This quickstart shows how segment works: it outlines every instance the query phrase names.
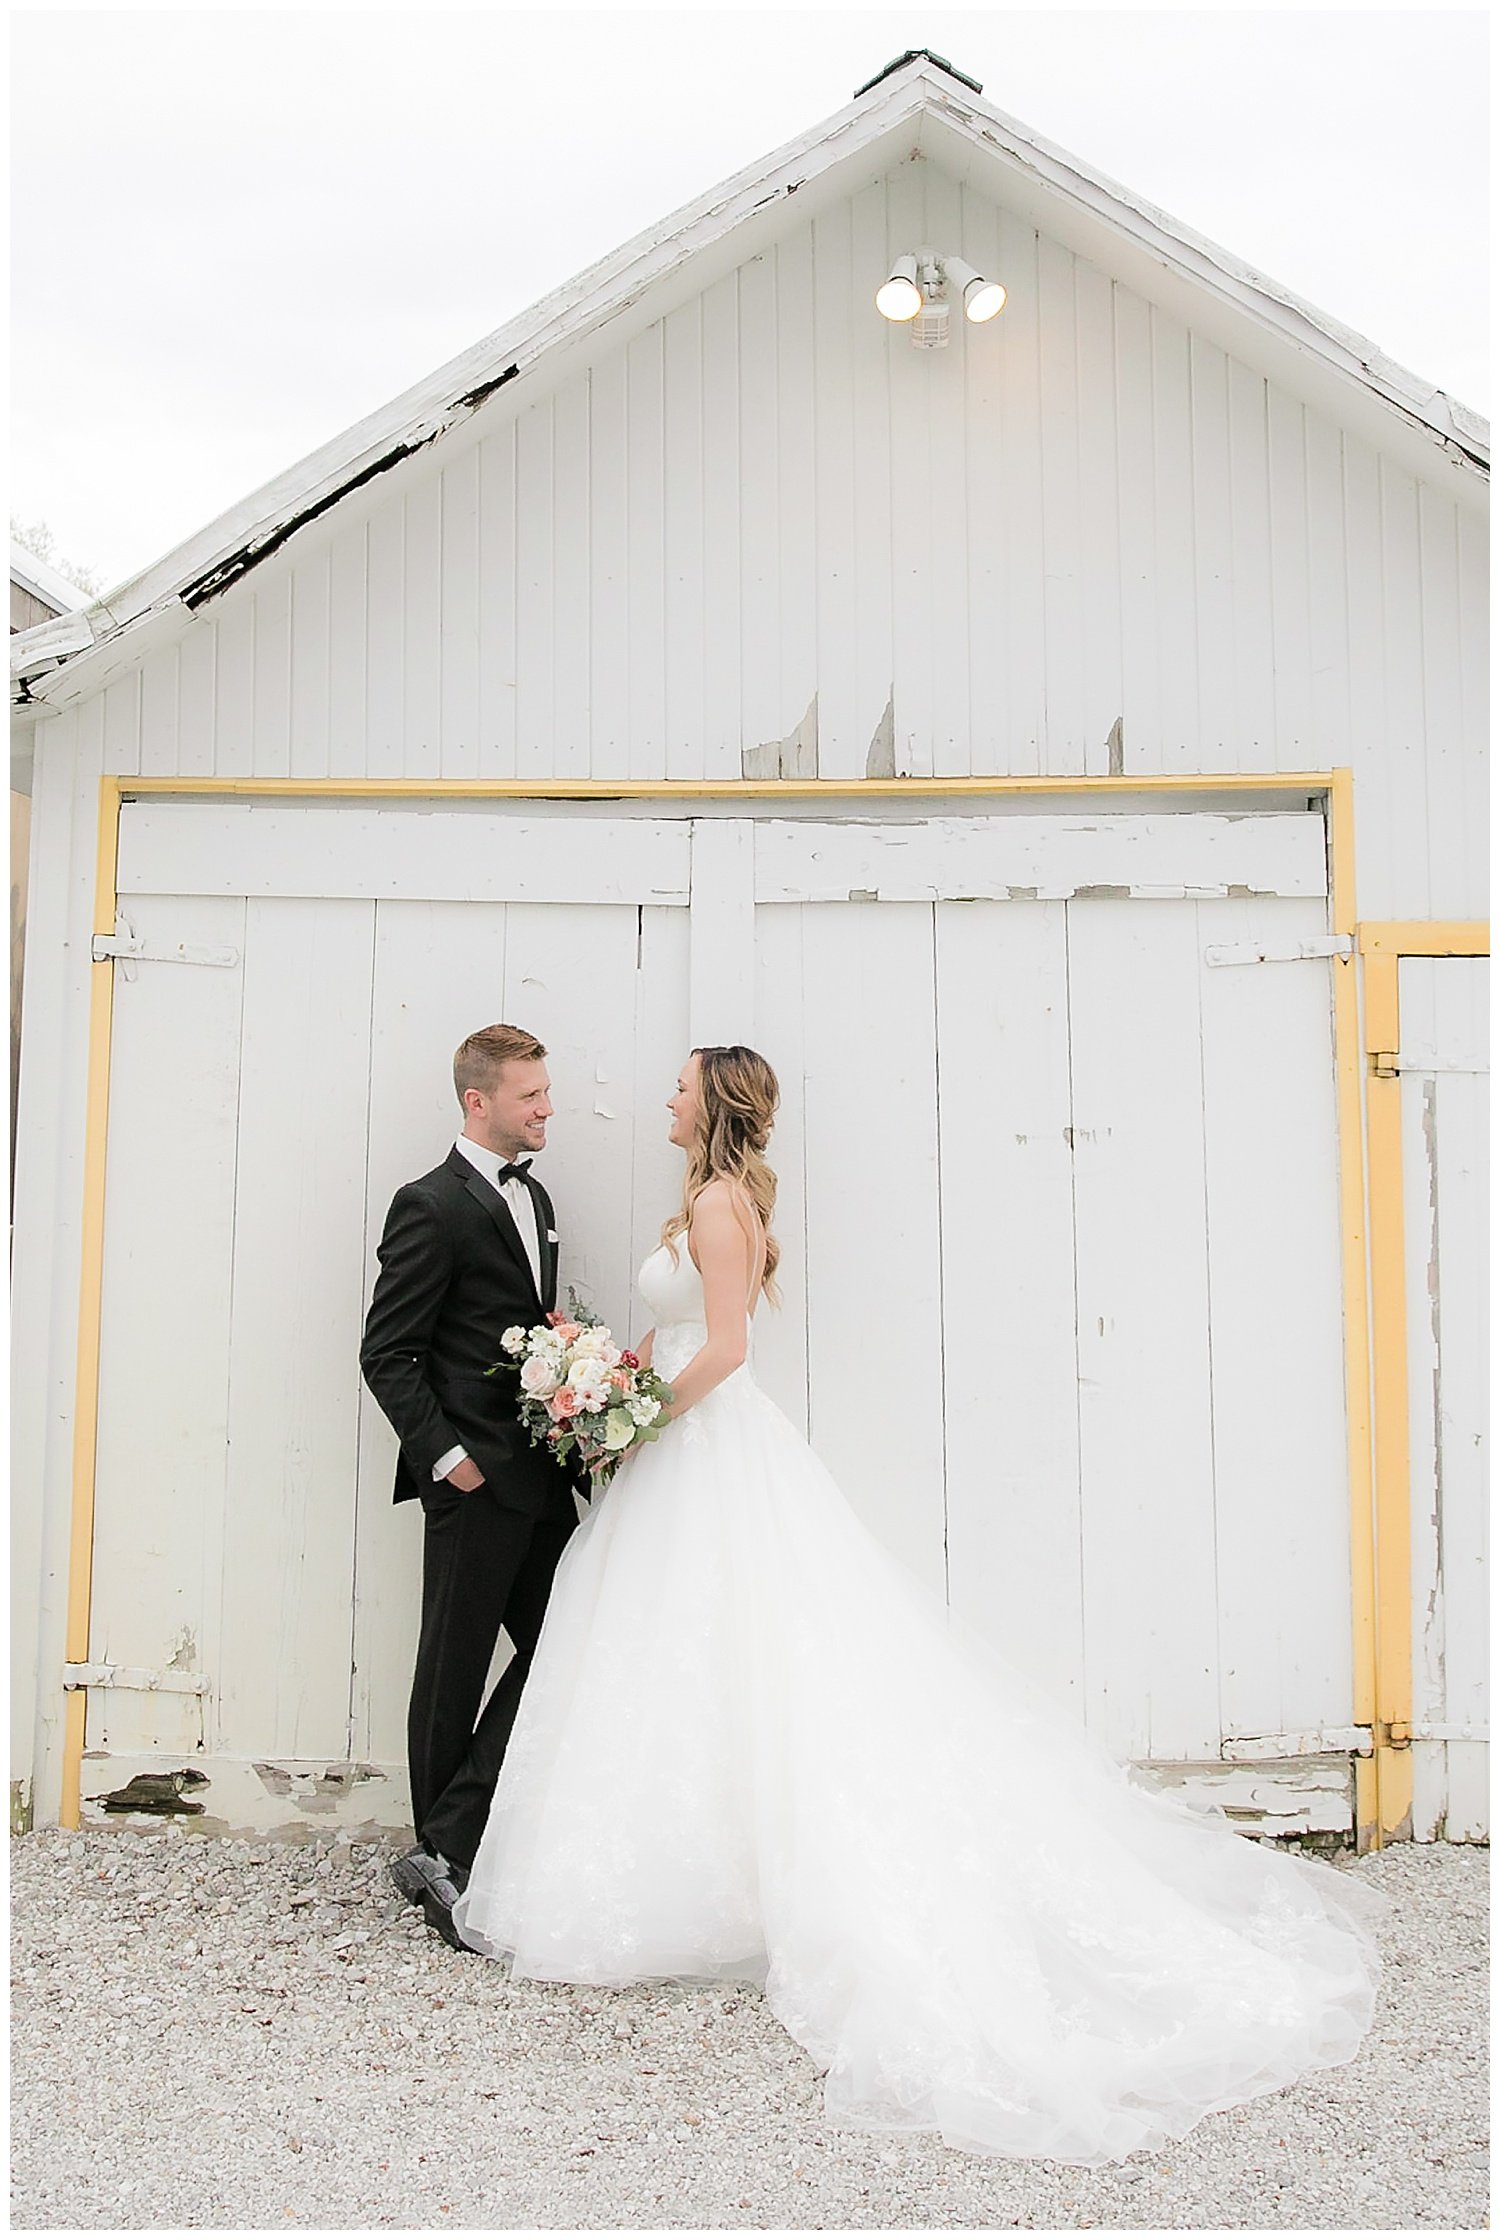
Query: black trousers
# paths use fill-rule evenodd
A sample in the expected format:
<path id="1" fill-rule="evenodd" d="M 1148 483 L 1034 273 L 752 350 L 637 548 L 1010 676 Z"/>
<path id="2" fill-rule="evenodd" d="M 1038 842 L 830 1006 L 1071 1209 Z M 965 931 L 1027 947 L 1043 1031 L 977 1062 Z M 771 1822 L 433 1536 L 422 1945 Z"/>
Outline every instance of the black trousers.
<path id="1" fill-rule="evenodd" d="M 423 1847 L 467 1869 L 478 1847 L 561 1555 L 577 1516 L 534 1518 L 499 1506 L 484 1487 L 463 1495 L 444 1484 L 422 1494 L 425 1528 L 421 1623 L 408 1722 L 408 1751 L 414 1828 Z M 516 1651 L 479 1716 L 484 1686 L 502 1625 Z"/>

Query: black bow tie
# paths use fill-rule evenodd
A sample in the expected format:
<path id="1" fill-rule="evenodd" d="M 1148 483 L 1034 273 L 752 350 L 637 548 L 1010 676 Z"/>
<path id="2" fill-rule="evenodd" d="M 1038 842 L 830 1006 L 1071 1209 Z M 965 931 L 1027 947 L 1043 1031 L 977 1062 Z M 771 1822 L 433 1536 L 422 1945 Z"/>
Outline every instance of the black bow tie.
<path id="1" fill-rule="evenodd" d="M 518 1163 L 501 1164 L 497 1177 L 497 1187 L 502 1188 L 510 1181 L 526 1181 L 532 1161 L 528 1160 Z"/>

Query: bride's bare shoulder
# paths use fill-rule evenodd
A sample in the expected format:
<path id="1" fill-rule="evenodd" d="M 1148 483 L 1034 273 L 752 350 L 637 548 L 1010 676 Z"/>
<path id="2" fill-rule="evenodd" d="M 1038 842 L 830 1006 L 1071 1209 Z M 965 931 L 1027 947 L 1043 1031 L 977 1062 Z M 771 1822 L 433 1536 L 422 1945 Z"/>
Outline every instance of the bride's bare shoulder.
<path id="1" fill-rule="evenodd" d="M 711 1252 L 756 1233 L 753 1207 L 743 1189 L 730 1178 L 719 1176 L 708 1182 L 694 1197 L 689 1225 L 689 1245 L 696 1262 L 699 1258 L 699 1245 L 706 1245 Z"/>
<path id="2" fill-rule="evenodd" d="M 693 1200 L 693 1217 L 696 1221 L 701 1209 L 707 1212 L 716 1225 L 729 1219 L 754 1232 L 759 1226 L 753 1202 L 744 1186 L 733 1178 L 720 1175 L 708 1182 Z"/>
<path id="3" fill-rule="evenodd" d="M 736 1199 L 732 1183 L 726 1177 L 716 1177 L 708 1182 L 693 1198 L 689 1224 L 691 1233 L 715 1236 L 726 1234 L 738 1219 Z"/>

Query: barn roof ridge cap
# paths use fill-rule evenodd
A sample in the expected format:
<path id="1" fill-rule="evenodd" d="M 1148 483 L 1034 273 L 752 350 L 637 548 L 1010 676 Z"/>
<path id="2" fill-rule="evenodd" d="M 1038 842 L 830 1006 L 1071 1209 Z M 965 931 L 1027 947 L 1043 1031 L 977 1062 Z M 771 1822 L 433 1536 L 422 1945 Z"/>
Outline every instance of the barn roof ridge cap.
<path id="1" fill-rule="evenodd" d="M 12 697 L 62 704 L 88 688 L 96 657 L 148 624 L 153 638 L 174 609 L 179 623 L 354 490 L 448 432 L 500 387 L 534 368 L 558 345 L 596 327 L 773 202 L 784 201 L 814 179 L 928 118 L 1004 163 L 1021 164 L 1043 183 L 1175 264 L 1181 272 L 1312 352 L 1408 420 L 1418 422 L 1450 456 L 1487 478 L 1488 421 L 1387 357 L 1377 346 L 1106 175 L 962 87 L 970 82 L 920 48 L 813 127 L 757 159 L 595 261 L 417 383 L 295 462 L 172 550 L 69 618 L 90 628 L 90 643 L 60 643 L 55 620 L 12 637 Z"/>

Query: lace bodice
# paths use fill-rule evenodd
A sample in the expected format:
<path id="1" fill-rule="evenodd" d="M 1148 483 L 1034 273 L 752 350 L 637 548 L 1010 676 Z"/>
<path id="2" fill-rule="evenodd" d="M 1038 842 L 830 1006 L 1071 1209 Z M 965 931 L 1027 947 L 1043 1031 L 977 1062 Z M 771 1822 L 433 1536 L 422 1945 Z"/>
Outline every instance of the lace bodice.
<path id="1" fill-rule="evenodd" d="M 707 1334 L 706 1311 L 701 1274 L 692 1259 L 684 1237 L 676 1240 L 676 1261 L 667 1245 L 657 1246 L 644 1262 L 638 1274 L 638 1289 L 654 1319 L 655 1331 L 652 1360 L 657 1372 L 669 1382 L 704 1344 Z M 748 1378 L 748 1364 L 725 1383 Z"/>

